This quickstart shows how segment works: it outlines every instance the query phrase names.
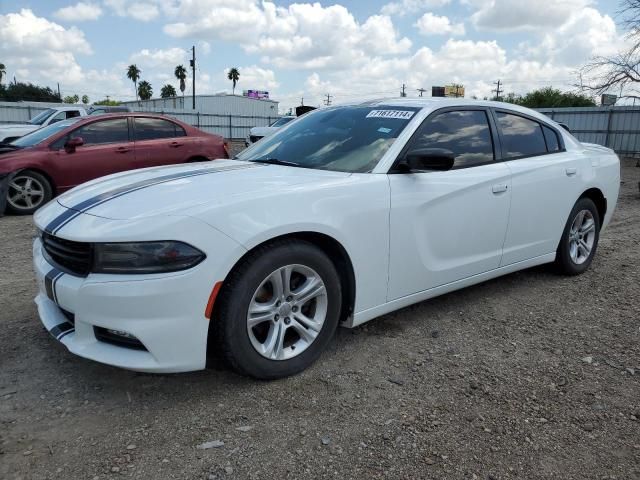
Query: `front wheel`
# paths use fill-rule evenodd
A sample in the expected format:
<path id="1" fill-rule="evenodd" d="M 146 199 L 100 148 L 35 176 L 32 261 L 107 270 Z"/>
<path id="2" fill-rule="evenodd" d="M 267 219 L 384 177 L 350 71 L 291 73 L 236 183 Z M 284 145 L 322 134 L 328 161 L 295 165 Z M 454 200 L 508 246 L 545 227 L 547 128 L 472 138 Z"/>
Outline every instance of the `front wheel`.
<path id="1" fill-rule="evenodd" d="M 569 275 L 578 275 L 587 270 L 593 260 L 598 244 L 600 228 L 600 220 L 597 208 L 593 201 L 588 198 L 581 198 L 575 205 L 568 218 L 556 255 L 556 265 L 561 273 Z"/>
<path id="2" fill-rule="evenodd" d="M 7 210 L 15 214 L 24 215 L 31 214 L 46 203 L 52 198 L 52 188 L 48 180 L 44 176 L 37 172 L 25 170 L 16 174 L 8 184 L 7 199 Z"/>
<path id="3" fill-rule="evenodd" d="M 214 324 L 215 342 L 229 365 L 239 373 L 262 379 L 275 379 L 295 374 L 306 368 L 318 358 L 331 339 L 338 325 L 341 305 L 341 282 L 334 265 L 324 252 L 308 242 L 295 240 L 283 240 L 258 249 L 250 254 L 229 276 L 219 297 L 220 303 L 212 320 Z"/>

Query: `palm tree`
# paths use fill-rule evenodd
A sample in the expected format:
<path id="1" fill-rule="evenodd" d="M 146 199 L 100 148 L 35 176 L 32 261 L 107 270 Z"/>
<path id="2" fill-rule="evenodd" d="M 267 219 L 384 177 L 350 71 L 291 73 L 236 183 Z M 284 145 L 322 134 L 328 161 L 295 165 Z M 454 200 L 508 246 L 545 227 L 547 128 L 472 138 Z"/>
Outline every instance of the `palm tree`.
<path id="1" fill-rule="evenodd" d="M 165 84 L 161 89 L 161 95 L 160 93 L 161 98 L 169 98 L 177 96 L 175 88 L 170 84 Z"/>
<path id="2" fill-rule="evenodd" d="M 151 85 L 148 81 L 144 80 L 139 83 L 138 88 L 138 95 L 141 100 L 147 100 L 151 98 L 153 94 L 152 86 Z"/>
<path id="3" fill-rule="evenodd" d="M 83 95 L 81 101 L 82 99 L 82 103 L 86 105 L 86 104 L 90 103 L 88 102 L 90 101 L 88 96 L 87 95 Z"/>
<path id="4" fill-rule="evenodd" d="M 239 81 L 240 73 L 238 69 L 234 67 L 232 67 L 229 71 L 227 75 L 227 78 L 232 81 L 233 87 L 233 94 L 235 94 L 235 88 L 238 81 Z"/>
<path id="5" fill-rule="evenodd" d="M 6 73 L 6 68 L 4 64 L 2 63 L 0 63 L 0 84 L 2 83 L 2 79 L 3 77 Z"/>
<path id="6" fill-rule="evenodd" d="M 136 101 L 138 98 L 138 87 L 137 82 L 140 77 L 141 71 L 135 64 L 133 64 L 128 67 L 127 72 L 127 77 L 134 82 L 134 86 L 136 94 Z"/>
<path id="7" fill-rule="evenodd" d="M 187 75 L 187 71 L 183 65 L 179 65 L 175 67 L 174 76 L 180 81 L 180 85 L 179 87 L 182 93 L 182 94 L 184 98 L 184 93 L 186 88 L 186 84 L 185 82 Z"/>

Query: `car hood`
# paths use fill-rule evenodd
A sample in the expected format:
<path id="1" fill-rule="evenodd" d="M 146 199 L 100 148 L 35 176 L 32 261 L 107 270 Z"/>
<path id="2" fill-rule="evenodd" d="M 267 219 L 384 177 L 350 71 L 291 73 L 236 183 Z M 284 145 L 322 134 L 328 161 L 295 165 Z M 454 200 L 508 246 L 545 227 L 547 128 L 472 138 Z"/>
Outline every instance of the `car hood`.
<path id="1" fill-rule="evenodd" d="M 337 179 L 349 177 L 348 173 L 326 171 L 231 160 L 215 160 L 215 161 L 138 170 L 112 175 L 83 184 L 58 197 L 57 202 L 64 207 L 99 217 L 128 220 L 160 215 L 188 215 L 201 207 L 217 207 L 228 206 L 251 198 L 258 202 L 262 201 L 272 193 L 278 193 L 312 183 L 322 184 Z"/>

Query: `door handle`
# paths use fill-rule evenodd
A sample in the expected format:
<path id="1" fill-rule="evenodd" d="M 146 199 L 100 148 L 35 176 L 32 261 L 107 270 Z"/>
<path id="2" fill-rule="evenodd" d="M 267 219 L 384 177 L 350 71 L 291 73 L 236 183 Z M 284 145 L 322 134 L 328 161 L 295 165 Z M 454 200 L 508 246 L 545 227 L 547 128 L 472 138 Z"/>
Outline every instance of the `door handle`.
<path id="1" fill-rule="evenodd" d="M 499 185 L 494 185 L 492 188 L 492 192 L 495 194 L 506 192 L 508 188 L 508 185 L 506 184 L 497 184 Z"/>
<path id="2" fill-rule="evenodd" d="M 567 176 L 573 176 L 577 174 L 577 169 L 575 168 L 566 168 L 566 170 L 565 171 Z"/>
<path id="3" fill-rule="evenodd" d="M 172 148 L 177 148 L 183 146 L 183 143 L 176 142 L 172 142 L 168 145 Z"/>
<path id="4" fill-rule="evenodd" d="M 115 151 L 118 153 L 126 153 L 130 151 L 130 149 L 126 147 L 118 147 Z"/>

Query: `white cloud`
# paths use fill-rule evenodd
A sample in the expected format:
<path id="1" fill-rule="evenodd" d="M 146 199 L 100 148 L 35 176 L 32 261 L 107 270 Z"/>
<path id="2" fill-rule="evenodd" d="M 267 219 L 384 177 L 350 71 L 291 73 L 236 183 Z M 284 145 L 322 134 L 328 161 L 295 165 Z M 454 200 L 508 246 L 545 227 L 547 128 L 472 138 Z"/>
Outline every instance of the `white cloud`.
<path id="1" fill-rule="evenodd" d="M 160 9 L 159 4 L 163 2 L 156 0 L 142 1 L 120 0 L 104 0 L 105 5 L 111 8 L 116 15 L 123 17 L 130 17 L 137 20 L 146 22 L 154 20 L 160 15 Z"/>
<path id="2" fill-rule="evenodd" d="M 167 49 L 159 49 L 151 50 L 146 48 L 132 54 L 129 59 L 131 63 L 135 63 L 139 68 L 143 70 L 146 68 L 156 68 L 163 67 L 172 71 L 179 64 L 183 64 L 187 62 L 188 52 L 182 48 L 175 47 Z"/>
<path id="3" fill-rule="evenodd" d="M 76 4 L 61 8 L 54 13 L 55 17 L 63 21 L 70 22 L 79 22 L 97 20 L 103 13 L 102 9 L 98 4 L 92 3 L 80 2 Z"/>
<path id="4" fill-rule="evenodd" d="M 564 24 L 569 17 L 593 3 L 592 0 L 558 0 L 551 2 L 536 0 L 524 1 L 502 0 L 477 0 L 473 1 L 467 0 L 467 3 L 480 8 L 470 18 L 477 28 L 487 30 L 502 30 L 506 31 L 548 29 L 552 29 Z"/>
<path id="5" fill-rule="evenodd" d="M 452 24 L 449 18 L 445 16 L 438 16 L 430 12 L 426 13 L 414 24 L 422 35 L 446 35 L 463 36 L 465 33 L 465 28 L 463 23 Z"/>
<path id="6" fill-rule="evenodd" d="M 388 16 L 378 15 L 371 16 L 360 24 L 347 9 L 340 5 L 323 6 L 319 3 L 303 3 L 280 7 L 270 2 L 257 3 L 253 0 L 179 0 L 173 13 L 184 21 L 170 23 L 163 28 L 168 35 L 180 38 L 202 38 L 208 40 L 214 38 L 237 42 L 249 53 L 261 55 L 261 61 L 280 68 L 303 69 L 326 69 L 335 70 L 350 67 L 366 56 L 368 51 L 374 51 L 379 55 L 393 55 L 410 52 L 411 42 L 407 37 L 401 37 Z"/>
<path id="7" fill-rule="evenodd" d="M 391 2 L 383 6 L 380 13 L 387 15 L 396 15 L 401 16 L 431 9 L 439 8 L 449 4 L 451 0 L 403 0 L 395 2 Z"/>

